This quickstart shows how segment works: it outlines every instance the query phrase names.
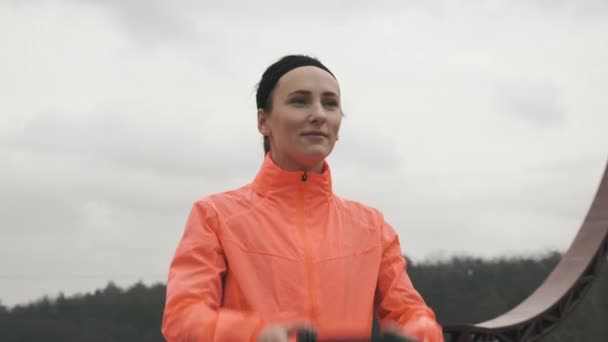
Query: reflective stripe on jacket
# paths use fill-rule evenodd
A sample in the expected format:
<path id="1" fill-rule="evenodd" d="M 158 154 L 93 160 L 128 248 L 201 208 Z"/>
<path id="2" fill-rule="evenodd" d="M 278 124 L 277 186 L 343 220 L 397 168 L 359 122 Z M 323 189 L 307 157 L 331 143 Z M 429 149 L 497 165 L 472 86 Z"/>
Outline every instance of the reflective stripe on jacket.
<path id="1" fill-rule="evenodd" d="M 415 335 L 422 341 L 442 341 L 441 328 L 436 322 L 434 314 L 414 288 L 406 272 L 406 265 L 396 233 L 378 210 L 337 196 L 332 192 L 331 173 L 326 162 L 322 174 L 282 171 L 267 154 L 260 170 L 252 183 L 238 189 L 209 196 L 195 203 L 170 266 L 162 331 L 167 342 L 209 342 L 254 341 L 267 324 L 308 320 L 315 325 L 320 339 L 337 335 L 370 336 L 373 311 L 376 308 L 379 322 L 394 321 L 407 333 Z"/>

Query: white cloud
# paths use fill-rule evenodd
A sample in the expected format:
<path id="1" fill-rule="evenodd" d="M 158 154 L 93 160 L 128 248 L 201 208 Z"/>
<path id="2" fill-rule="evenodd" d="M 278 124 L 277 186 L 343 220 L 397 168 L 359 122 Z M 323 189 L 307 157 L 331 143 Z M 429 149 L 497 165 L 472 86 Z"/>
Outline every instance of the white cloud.
<path id="1" fill-rule="evenodd" d="M 608 101 L 605 96 L 608 85 L 607 4 L 601 1 L 560 2 L 498 1 L 460 2 L 430 1 L 400 2 L 309 2 L 297 9 L 282 2 L 211 2 L 112 1 L 0 1 L 0 39 L 5 43 L 0 59 L 0 158 L 4 162 L 0 172 L 0 267 L 2 302 L 10 305 L 47 293 L 89 290 L 111 279 L 128 283 L 136 280 L 163 281 L 169 259 L 179 238 L 191 203 L 199 197 L 240 186 L 253 178 L 261 160 L 261 140 L 255 128 L 254 87 L 266 66 L 285 53 L 307 53 L 320 57 L 339 78 L 347 116 L 335 152 L 330 158 L 337 193 L 380 208 L 400 234 L 405 252 L 415 260 L 445 252 L 485 255 L 532 252 L 552 248 L 566 249 L 592 197 L 607 156 Z"/>
<path id="2" fill-rule="evenodd" d="M 509 115 L 523 119 L 535 124 L 543 126 L 548 125 L 550 126 L 562 124 L 565 117 L 563 106 L 560 103 L 561 91 L 551 84 L 542 81 L 530 80 L 516 80 L 504 84 L 497 87 L 497 99 L 500 105 L 504 107 L 504 112 Z"/>

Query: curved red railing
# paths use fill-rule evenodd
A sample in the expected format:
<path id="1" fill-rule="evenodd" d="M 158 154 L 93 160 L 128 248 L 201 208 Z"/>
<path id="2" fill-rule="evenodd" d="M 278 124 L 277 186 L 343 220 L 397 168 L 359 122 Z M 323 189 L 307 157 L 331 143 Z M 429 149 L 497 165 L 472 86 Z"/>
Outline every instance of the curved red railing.
<path id="1" fill-rule="evenodd" d="M 512 342 L 533 341 L 544 335 L 562 321 L 582 299 L 596 277 L 601 265 L 608 255 L 608 165 L 604 173 L 592 204 L 573 242 L 556 267 L 539 287 L 524 301 L 509 311 L 493 319 L 484 322 L 473 324 L 465 324 L 445 325 L 444 330 L 449 342 L 497 341 L 504 342 Z"/>

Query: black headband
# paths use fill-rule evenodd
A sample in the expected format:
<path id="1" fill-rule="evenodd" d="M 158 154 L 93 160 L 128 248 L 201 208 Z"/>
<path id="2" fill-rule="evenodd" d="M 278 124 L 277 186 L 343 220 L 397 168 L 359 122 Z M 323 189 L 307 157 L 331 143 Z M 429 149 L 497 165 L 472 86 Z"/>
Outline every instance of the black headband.
<path id="1" fill-rule="evenodd" d="M 293 55 L 291 56 L 287 56 L 271 65 L 264 73 L 258 87 L 257 95 L 256 96 L 257 108 L 265 108 L 269 97 L 276 84 L 281 77 L 290 71 L 296 68 L 306 66 L 314 66 L 322 69 L 328 72 L 335 78 L 332 72 L 319 61 L 311 57 L 298 55 Z"/>

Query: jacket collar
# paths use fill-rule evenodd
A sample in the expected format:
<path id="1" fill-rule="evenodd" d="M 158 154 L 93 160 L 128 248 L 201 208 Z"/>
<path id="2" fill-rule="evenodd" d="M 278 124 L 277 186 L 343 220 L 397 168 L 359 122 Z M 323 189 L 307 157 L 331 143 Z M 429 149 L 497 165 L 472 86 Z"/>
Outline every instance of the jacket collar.
<path id="1" fill-rule="evenodd" d="M 306 187 L 306 192 L 311 195 L 316 196 L 330 196 L 332 192 L 331 170 L 327 161 L 323 161 L 323 170 L 320 174 L 312 172 L 294 171 L 285 171 L 275 164 L 268 152 L 265 157 L 262 165 L 252 184 L 254 190 L 263 196 L 267 196 L 284 193 L 288 195 L 293 194 L 304 186 Z"/>

